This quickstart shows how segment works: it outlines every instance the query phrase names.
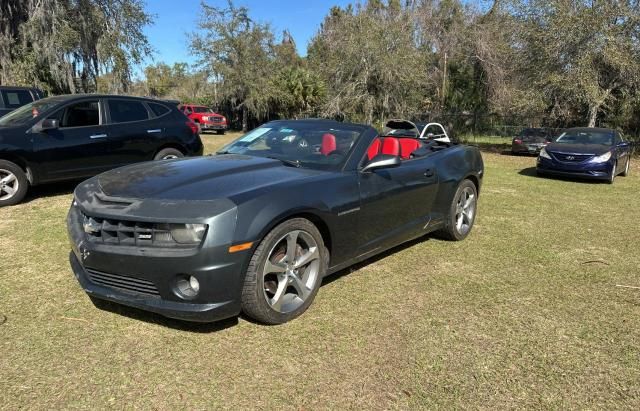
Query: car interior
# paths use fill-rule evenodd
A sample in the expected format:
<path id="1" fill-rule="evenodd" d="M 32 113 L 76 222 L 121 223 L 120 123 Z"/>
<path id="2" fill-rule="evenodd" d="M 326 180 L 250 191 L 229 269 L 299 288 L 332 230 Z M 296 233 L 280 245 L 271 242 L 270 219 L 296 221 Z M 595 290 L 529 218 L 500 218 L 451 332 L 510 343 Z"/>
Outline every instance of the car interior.
<path id="1" fill-rule="evenodd" d="M 99 105 L 97 101 L 91 101 L 89 102 L 84 102 L 72 105 L 58 112 L 48 118 L 59 120 L 61 128 L 70 127 L 78 127 L 95 126 L 100 124 Z"/>

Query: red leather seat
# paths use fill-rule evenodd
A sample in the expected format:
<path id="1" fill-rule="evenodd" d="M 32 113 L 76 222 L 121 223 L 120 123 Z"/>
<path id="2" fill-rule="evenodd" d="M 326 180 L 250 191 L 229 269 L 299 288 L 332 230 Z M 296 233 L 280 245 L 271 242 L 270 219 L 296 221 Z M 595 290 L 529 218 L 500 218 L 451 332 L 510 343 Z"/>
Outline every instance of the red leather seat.
<path id="1" fill-rule="evenodd" d="M 400 150 L 400 154 L 403 159 L 409 159 L 411 153 L 419 148 L 421 144 L 417 139 L 409 138 L 399 138 Z"/>
<path id="2" fill-rule="evenodd" d="M 401 155 L 400 154 L 400 144 L 397 138 L 391 137 L 385 137 L 383 140 L 381 150 L 381 154 L 397 156 Z"/>
<path id="3" fill-rule="evenodd" d="M 380 137 L 376 137 L 368 149 L 367 154 L 369 160 L 373 159 L 375 156 L 379 154 L 381 146 L 381 139 Z"/>
<path id="4" fill-rule="evenodd" d="M 320 150 L 321 154 L 327 156 L 332 152 L 336 150 L 337 148 L 336 138 L 334 134 L 327 133 L 322 136 L 322 141 Z"/>

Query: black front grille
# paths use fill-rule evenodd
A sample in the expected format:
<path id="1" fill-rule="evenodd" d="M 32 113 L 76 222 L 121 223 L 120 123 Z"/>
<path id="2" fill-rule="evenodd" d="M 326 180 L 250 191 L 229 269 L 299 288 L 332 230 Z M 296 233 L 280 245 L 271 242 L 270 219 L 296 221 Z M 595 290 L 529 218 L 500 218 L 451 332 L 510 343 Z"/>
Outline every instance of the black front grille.
<path id="1" fill-rule="evenodd" d="M 210 121 L 216 123 L 221 123 L 223 119 L 222 117 L 210 117 Z"/>
<path id="2" fill-rule="evenodd" d="M 159 292 L 154 283 L 146 280 L 131 277 L 112 274 L 102 272 L 90 269 L 86 269 L 90 280 L 95 284 L 127 291 L 142 294 L 154 296 L 159 296 Z"/>
<path id="3" fill-rule="evenodd" d="M 114 245 L 123 245 L 144 247 L 185 248 L 193 247 L 193 245 L 186 245 L 176 242 L 172 235 L 168 224 L 139 222 L 91 217 L 84 215 L 83 222 L 83 228 L 88 240 L 94 243 L 98 243 Z"/>
<path id="4" fill-rule="evenodd" d="M 557 160 L 562 162 L 573 163 L 578 163 L 583 162 L 589 159 L 594 156 L 587 154 L 575 154 L 565 153 L 551 152 L 550 154 Z"/>

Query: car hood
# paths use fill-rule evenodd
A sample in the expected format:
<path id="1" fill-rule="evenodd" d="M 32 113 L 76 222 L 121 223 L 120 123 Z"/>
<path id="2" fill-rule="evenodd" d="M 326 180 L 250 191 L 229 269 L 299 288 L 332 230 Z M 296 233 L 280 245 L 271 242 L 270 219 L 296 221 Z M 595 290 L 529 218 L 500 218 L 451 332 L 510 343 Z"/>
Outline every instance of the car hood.
<path id="1" fill-rule="evenodd" d="M 600 155 L 609 151 L 613 148 L 605 145 L 595 144 L 565 144 L 551 143 L 546 146 L 547 151 L 563 153 L 579 154 Z"/>
<path id="2" fill-rule="evenodd" d="M 279 160 L 240 155 L 218 155 L 195 158 L 142 163 L 117 169 L 101 174 L 97 178 L 101 191 L 109 197 L 132 199 L 183 200 L 213 200 L 225 198 L 233 200 L 236 196 L 255 190 L 268 190 L 279 184 L 307 178 L 323 172 L 286 166 Z"/>

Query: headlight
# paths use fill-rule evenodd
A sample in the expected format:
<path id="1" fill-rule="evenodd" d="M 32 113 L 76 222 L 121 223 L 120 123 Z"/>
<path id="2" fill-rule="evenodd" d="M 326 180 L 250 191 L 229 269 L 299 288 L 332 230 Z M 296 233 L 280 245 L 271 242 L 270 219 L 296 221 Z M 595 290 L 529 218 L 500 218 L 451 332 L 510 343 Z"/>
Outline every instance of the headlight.
<path id="1" fill-rule="evenodd" d="M 546 148 L 542 148 L 539 154 L 540 157 L 548 159 L 551 159 L 551 156 L 547 153 Z"/>
<path id="2" fill-rule="evenodd" d="M 207 226 L 203 224 L 169 224 L 171 234 L 175 241 L 181 244 L 200 244 L 203 238 L 206 231 Z"/>
<path id="3" fill-rule="evenodd" d="M 206 116 L 202 117 L 203 121 L 209 121 L 212 119 L 209 117 Z"/>
<path id="4" fill-rule="evenodd" d="M 206 232 L 207 225 L 203 224 L 159 224 L 155 226 L 154 238 L 154 242 L 161 243 L 171 242 L 172 240 L 180 244 L 186 244 L 197 245 L 201 243 Z"/>
<path id="5" fill-rule="evenodd" d="M 598 156 L 595 157 L 590 160 L 591 163 L 600 163 L 607 162 L 611 157 L 611 152 L 609 151 L 602 155 Z"/>

